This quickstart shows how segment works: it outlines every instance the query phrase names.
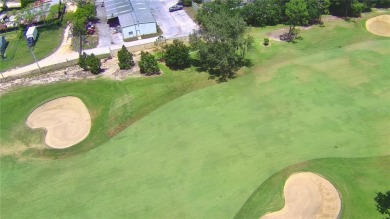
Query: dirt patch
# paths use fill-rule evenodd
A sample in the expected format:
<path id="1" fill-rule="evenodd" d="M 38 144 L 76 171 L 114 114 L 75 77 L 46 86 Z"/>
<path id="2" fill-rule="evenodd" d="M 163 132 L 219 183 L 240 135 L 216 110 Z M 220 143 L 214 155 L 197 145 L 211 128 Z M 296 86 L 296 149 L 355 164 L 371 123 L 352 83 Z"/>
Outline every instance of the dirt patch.
<path id="1" fill-rule="evenodd" d="M 91 118 L 88 110 L 82 101 L 78 98 L 69 96 L 56 99 L 48 102 L 35 109 L 29 116 L 26 122 L 27 126 L 33 129 L 42 128 L 46 130 L 45 143 L 50 147 L 58 149 L 68 148 L 84 140 L 89 134 L 91 126 Z"/>
<path id="2" fill-rule="evenodd" d="M 282 210 L 273 213 L 269 213 L 259 219 L 283 219 L 290 218 L 313 219 L 337 219 L 341 209 L 341 201 L 338 193 L 334 186 L 327 180 L 316 174 L 308 172 L 292 174 L 287 180 L 284 187 L 284 192 L 285 204 Z"/>
<path id="3" fill-rule="evenodd" d="M 283 40 L 281 40 L 281 36 L 289 32 L 289 28 L 283 28 L 270 32 L 266 33 L 266 36 L 272 40 L 277 41 L 282 41 L 286 42 Z M 312 28 L 312 26 L 304 26 L 300 27 L 296 27 L 296 29 L 299 29 L 301 31 L 307 30 Z"/>
<path id="4" fill-rule="evenodd" d="M 115 80 L 123 80 L 130 77 L 147 77 L 140 73 L 137 63 L 140 58 L 138 53 L 134 58 L 136 65 L 132 69 L 128 70 L 120 70 L 118 66 L 118 61 L 117 57 L 103 59 L 101 60 L 102 66 L 102 72 L 98 75 L 93 74 L 88 71 L 84 71 L 78 66 L 73 66 L 58 70 L 52 72 L 39 74 L 29 75 L 18 77 L 9 77 L 1 79 L 0 96 L 10 90 L 20 87 L 24 87 L 42 84 L 49 84 L 61 81 L 74 81 L 88 79 L 95 79 L 98 77 L 106 77 Z"/>
<path id="5" fill-rule="evenodd" d="M 383 15 L 375 17 L 374 17 L 366 21 L 366 27 L 368 31 L 376 35 L 384 36 L 386 37 L 390 37 L 390 15 Z"/>

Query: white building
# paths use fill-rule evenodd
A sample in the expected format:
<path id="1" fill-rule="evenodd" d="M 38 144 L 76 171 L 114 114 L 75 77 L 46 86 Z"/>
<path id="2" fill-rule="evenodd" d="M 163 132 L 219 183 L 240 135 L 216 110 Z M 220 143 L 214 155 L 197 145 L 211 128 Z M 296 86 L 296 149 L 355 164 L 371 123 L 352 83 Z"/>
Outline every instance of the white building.
<path id="1" fill-rule="evenodd" d="M 157 25 L 154 17 L 150 11 L 148 6 L 144 0 L 104 0 L 104 3 L 107 16 L 107 19 L 118 18 L 122 31 L 124 39 L 140 36 L 144 35 L 157 33 Z"/>

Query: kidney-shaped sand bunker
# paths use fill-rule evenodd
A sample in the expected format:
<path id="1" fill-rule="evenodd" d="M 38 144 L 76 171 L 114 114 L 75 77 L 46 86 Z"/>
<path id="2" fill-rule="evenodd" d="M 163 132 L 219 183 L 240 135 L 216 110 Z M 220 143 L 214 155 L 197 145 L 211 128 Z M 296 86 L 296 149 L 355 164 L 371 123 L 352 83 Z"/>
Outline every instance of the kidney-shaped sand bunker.
<path id="1" fill-rule="evenodd" d="M 267 214 L 259 219 L 326 219 L 337 219 L 341 209 L 341 201 L 338 193 L 334 186 L 329 181 L 318 175 L 308 172 L 292 174 L 287 180 L 284 187 L 284 192 L 285 204 L 282 210 Z"/>
<path id="2" fill-rule="evenodd" d="M 89 134 L 91 126 L 91 118 L 88 110 L 82 101 L 76 97 L 68 96 L 55 99 L 44 104 L 35 109 L 29 116 L 26 123 L 29 127 L 34 129 L 38 128 L 42 128 L 46 130 L 45 143 L 50 147 L 60 149 L 70 147 L 84 140 Z"/>
<path id="3" fill-rule="evenodd" d="M 374 17 L 366 21 L 366 27 L 368 31 L 376 35 L 390 37 L 390 15 L 383 15 L 375 17 Z"/>

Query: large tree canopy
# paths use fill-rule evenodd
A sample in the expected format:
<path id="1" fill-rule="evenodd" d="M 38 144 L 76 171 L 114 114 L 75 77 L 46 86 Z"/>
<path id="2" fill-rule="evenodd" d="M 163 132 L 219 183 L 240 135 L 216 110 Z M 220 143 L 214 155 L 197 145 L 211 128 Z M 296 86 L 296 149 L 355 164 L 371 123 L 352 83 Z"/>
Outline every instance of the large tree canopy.
<path id="1" fill-rule="evenodd" d="M 309 13 L 307 5 L 306 0 L 291 0 L 290 2 L 286 3 L 286 7 L 285 12 L 290 28 L 289 27 L 288 40 L 290 41 L 294 39 L 293 31 L 294 31 L 296 26 L 299 25 L 304 25 L 308 24 L 309 20 Z"/>
<path id="2" fill-rule="evenodd" d="M 172 44 L 169 44 L 164 47 L 165 51 L 165 55 L 164 56 L 166 65 L 170 68 L 173 69 L 183 69 L 189 66 L 190 62 L 189 47 L 185 45 L 182 41 L 175 39 Z"/>
<path id="3" fill-rule="evenodd" d="M 241 13 L 244 18 L 245 22 L 249 25 L 262 27 L 268 25 L 275 25 L 280 23 L 283 21 L 284 11 L 284 3 L 280 0 L 256 0 L 251 4 L 247 4 L 242 8 Z"/>
<path id="4" fill-rule="evenodd" d="M 216 1 L 205 4 L 196 19 L 202 24 L 202 29 L 201 33 L 195 33 L 190 36 L 190 44 L 197 52 L 198 58 L 203 68 L 216 75 L 223 81 L 230 77 L 234 76 L 235 72 L 243 63 L 245 56 L 253 41 L 251 37 L 245 34 L 247 26 L 239 12 L 239 1 L 230 0 L 226 1 L 216 0 Z"/>

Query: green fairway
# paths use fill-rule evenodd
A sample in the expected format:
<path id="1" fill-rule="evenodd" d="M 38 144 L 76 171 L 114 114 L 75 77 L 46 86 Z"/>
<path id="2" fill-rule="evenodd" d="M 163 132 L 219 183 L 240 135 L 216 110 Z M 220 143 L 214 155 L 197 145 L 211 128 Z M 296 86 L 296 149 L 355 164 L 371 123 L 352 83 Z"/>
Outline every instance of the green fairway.
<path id="1" fill-rule="evenodd" d="M 0 72 L 1 72 L 17 67 L 25 66 L 34 62 L 33 56 L 32 56 L 30 51 L 24 38 L 19 39 L 17 31 L 13 31 L 0 35 L 4 36 L 9 43 L 6 52 L 6 58 L 3 60 L 0 59 Z M 33 49 L 33 51 L 37 59 L 40 60 L 48 56 L 54 52 L 59 46 L 62 40 L 63 28 L 60 26 L 52 24 L 54 25 L 47 25 L 46 27 L 42 27 L 38 28 L 39 37 L 37 42 Z"/>
<path id="2" fill-rule="evenodd" d="M 1 125 L 2 153 L 1 166 L 1 215 L 5 218 L 50 218 L 54 217 L 81 218 L 221 218 L 245 217 L 258 218 L 262 213 L 282 207 L 281 189 L 289 173 L 302 170 L 314 171 L 331 180 L 341 192 L 344 218 L 377 218 L 373 198 L 377 190 L 385 189 L 385 184 L 389 179 L 389 157 L 378 157 L 390 154 L 390 59 L 390 38 L 375 36 L 365 31 L 363 18 L 355 22 L 336 21 L 302 32 L 303 40 L 293 44 L 273 41 L 270 47 L 261 46 L 265 33 L 278 27 L 250 30 L 255 39 L 255 50 L 250 54 L 254 67 L 241 69 L 239 77 L 226 83 L 214 85 L 205 74 L 192 72 L 172 72 L 165 68 L 161 77 L 131 79 L 121 82 L 101 80 L 63 83 L 47 86 L 40 86 L 17 90 L 1 97 Z M 66 95 L 79 96 L 91 111 L 93 124 L 91 133 L 84 142 L 63 152 L 39 148 L 42 135 L 27 129 L 23 123 L 33 108 L 49 99 Z M 318 159 L 282 170 L 294 164 L 313 159 Z M 265 189 L 271 189 L 259 199 L 259 192 Z M 262 200 L 272 200 L 272 203 L 261 203 L 257 205 Z M 347 159 L 345 158 L 373 157 L 365 159 Z M 111 139 L 120 130 L 124 130 Z"/>
<path id="3" fill-rule="evenodd" d="M 13 91 L 1 98 L 0 127 L 0 136 L 2 145 L 0 151 L 4 155 L 8 155 L 42 157 L 63 157 L 66 155 L 75 154 L 87 151 L 103 143 L 128 126 L 162 105 L 177 97 L 194 90 L 214 84 L 212 80 L 206 80 L 207 76 L 205 73 L 195 73 L 190 70 L 179 72 L 173 72 L 163 67 L 164 74 L 160 77 L 139 78 L 131 79 L 121 82 L 103 79 L 68 83 L 68 82 L 58 83 L 46 86 L 37 86 Z M 89 109 L 93 121 L 91 133 L 86 139 L 78 145 L 64 150 L 52 150 L 48 149 L 44 150 L 42 146 L 43 137 L 43 131 L 32 131 L 25 125 L 28 115 L 35 108 L 47 101 L 61 96 L 75 96 L 80 98 L 86 105 Z"/>

